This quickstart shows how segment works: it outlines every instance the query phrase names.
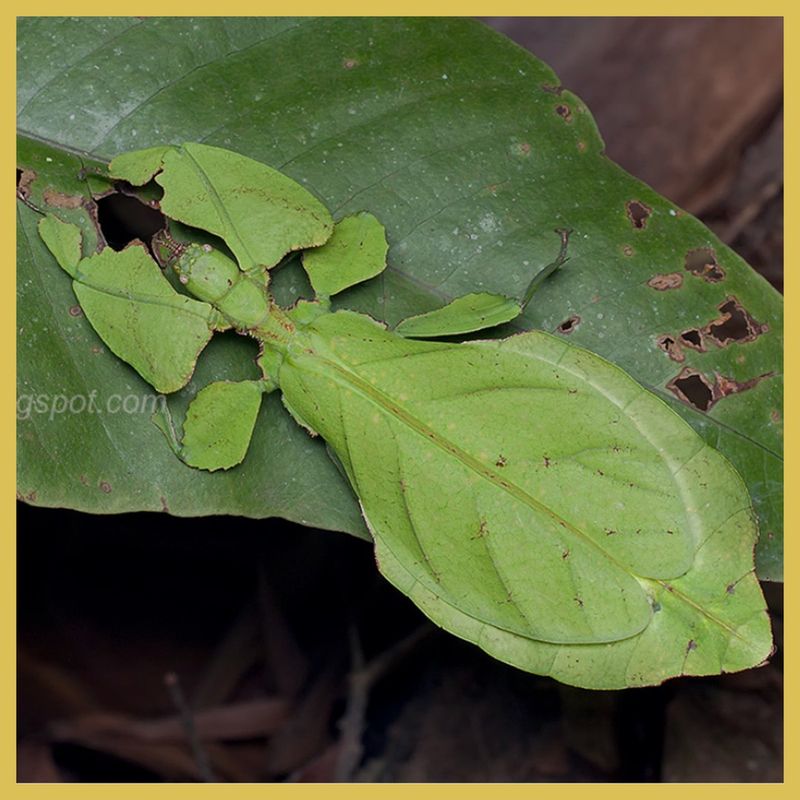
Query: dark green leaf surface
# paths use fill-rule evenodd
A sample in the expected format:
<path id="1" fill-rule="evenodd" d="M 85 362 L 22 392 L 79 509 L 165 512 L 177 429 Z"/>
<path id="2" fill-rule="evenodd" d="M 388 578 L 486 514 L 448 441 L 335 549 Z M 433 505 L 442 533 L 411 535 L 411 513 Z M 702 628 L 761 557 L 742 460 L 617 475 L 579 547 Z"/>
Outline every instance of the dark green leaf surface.
<path id="1" fill-rule="evenodd" d="M 535 271 L 551 261 L 559 240 L 555 229 L 570 228 L 569 261 L 540 288 L 525 315 L 501 332 L 538 328 L 564 335 L 618 364 L 666 400 L 739 469 L 751 492 L 763 529 L 757 552 L 760 576 L 774 579 L 782 575 L 781 346 L 782 303 L 777 293 L 704 227 L 608 161 L 590 114 L 545 65 L 476 22 L 451 19 L 36 19 L 19 22 L 19 127 L 26 135 L 50 141 L 63 150 L 87 152 L 104 161 L 128 149 L 194 140 L 233 149 L 289 174 L 325 203 L 337 218 L 366 209 L 387 226 L 389 268 L 372 282 L 346 291 L 336 302 L 396 324 L 403 317 L 436 309 L 460 294 L 483 291 L 520 298 Z M 240 481 L 260 488 L 245 500 L 227 475 L 208 477 L 166 462 L 172 455 L 149 424 L 129 418 L 112 431 L 96 425 L 82 430 L 84 444 L 68 470 L 52 463 L 54 454 L 71 450 L 65 419 L 33 435 L 31 424 L 20 425 L 21 492 L 35 491 L 40 502 L 106 510 L 155 507 L 153 493 L 142 486 L 160 485 L 176 513 L 280 514 L 326 527 L 360 530 L 354 501 L 317 443 L 293 433 L 272 396 L 264 402 L 272 430 L 259 420 L 252 454 L 238 471 Z M 23 206 L 21 245 L 20 366 L 21 388 L 54 393 L 67 374 L 89 386 L 110 386 L 111 375 L 134 386 L 136 378 L 108 354 L 92 354 L 86 321 L 69 317 L 70 283 L 36 239 L 34 213 Z M 96 493 L 103 469 L 135 463 L 152 471 L 138 483 L 126 475 L 110 494 Z M 275 273 L 273 285 L 285 300 L 309 290 L 298 264 Z M 241 344 L 225 340 L 211 355 L 232 356 Z M 208 366 L 205 379 L 232 377 L 221 368 Z M 82 458 L 95 496 L 80 481 Z M 294 495 L 283 490 L 293 480 L 306 488 Z M 681 346 L 682 332 L 698 330 Z M 678 398 L 680 388 L 697 408 Z"/>

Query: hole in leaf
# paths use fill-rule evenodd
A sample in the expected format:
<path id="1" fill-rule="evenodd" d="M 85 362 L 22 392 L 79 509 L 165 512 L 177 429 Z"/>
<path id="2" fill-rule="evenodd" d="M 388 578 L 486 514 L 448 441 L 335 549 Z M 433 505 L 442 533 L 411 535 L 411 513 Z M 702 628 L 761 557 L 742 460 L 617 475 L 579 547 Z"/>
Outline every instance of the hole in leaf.
<path id="1" fill-rule="evenodd" d="M 672 337 L 668 335 L 663 335 L 656 340 L 657 346 L 664 351 L 668 355 L 670 359 L 679 363 L 685 361 L 685 356 L 679 343 Z"/>
<path id="2" fill-rule="evenodd" d="M 684 344 L 688 345 L 688 346 L 700 351 L 704 351 L 701 332 L 696 329 L 690 329 L 681 333 L 680 337 Z"/>
<path id="3" fill-rule="evenodd" d="M 694 275 L 700 277 L 708 282 L 718 282 L 724 279 L 725 273 L 723 269 L 719 265 L 716 258 L 716 254 L 713 248 L 696 248 L 687 252 L 685 258 L 685 269 Z"/>
<path id="4" fill-rule="evenodd" d="M 160 211 L 145 204 L 136 198 L 118 193 L 112 193 L 96 200 L 98 221 L 102 233 L 109 246 L 118 251 L 122 250 L 131 242 L 137 239 L 150 246 L 153 235 L 165 227 L 165 217 Z"/>
<path id="5" fill-rule="evenodd" d="M 581 317 L 574 315 L 565 320 L 557 326 L 557 330 L 562 333 L 567 334 L 571 333 L 581 321 Z"/>
<path id="6" fill-rule="evenodd" d="M 667 387 L 682 401 L 701 411 L 707 411 L 720 400 L 730 395 L 739 393 L 752 389 L 763 380 L 774 376 L 774 372 L 765 373 L 744 381 L 738 381 L 715 372 L 713 384 L 703 375 L 693 369 L 685 368 L 680 374 L 667 383 Z"/>
<path id="7" fill-rule="evenodd" d="M 758 323 L 738 302 L 735 298 L 730 297 L 718 307 L 722 315 L 719 319 L 712 322 L 708 325 L 706 331 L 721 347 L 734 342 L 750 342 L 768 330 L 768 326 Z"/>
<path id="8" fill-rule="evenodd" d="M 706 411 L 710 408 L 714 401 L 713 389 L 704 376 L 698 372 L 685 369 L 666 386 L 680 399 L 699 410 Z"/>
<path id="9" fill-rule="evenodd" d="M 635 228 L 642 229 L 646 227 L 647 221 L 652 212 L 650 207 L 638 200 L 631 200 L 626 203 L 626 208 L 628 216 Z"/>

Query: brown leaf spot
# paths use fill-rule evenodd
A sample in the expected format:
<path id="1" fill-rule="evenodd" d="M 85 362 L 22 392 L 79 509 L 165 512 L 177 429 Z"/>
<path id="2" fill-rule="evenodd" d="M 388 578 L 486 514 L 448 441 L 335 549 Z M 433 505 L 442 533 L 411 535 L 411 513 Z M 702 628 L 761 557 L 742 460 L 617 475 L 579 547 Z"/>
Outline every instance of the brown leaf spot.
<path id="1" fill-rule="evenodd" d="M 531 151 L 531 147 L 530 143 L 526 142 L 522 142 L 517 144 L 516 148 L 519 154 L 525 156 L 529 156 Z"/>
<path id="2" fill-rule="evenodd" d="M 51 188 L 47 188 L 43 194 L 43 198 L 46 204 L 55 207 L 69 209 L 74 209 L 82 206 L 84 199 L 82 196 L 68 195 L 57 191 Z"/>
<path id="3" fill-rule="evenodd" d="M 560 104 L 555 107 L 555 111 L 564 121 L 568 123 L 572 121 L 572 114 L 571 109 L 566 104 Z"/>
<path id="4" fill-rule="evenodd" d="M 685 258 L 685 269 L 694 275 L 708 282 L 718 282 L 724 279 L 725 273 L 723 269 L 719 265 L 716 258 L 716 254 L 713 248 L 697 248 L 687 251 Z"/>
<path id="5" fill-rule="evenodd" d="M 776 409 L 771 412 L 770 417 L 771 421 L 776 424 L 780 424 L 782 420 L 782 416 L 779 410 Z"/>
<path id="6" fill-rule="evenodd" d="M 112 487 L 110 483 L 106 481 L 100 481 L 99 487 L 103 493 L 112 493 Z"/>
<path id="7" fill-rule="evenodd" d="M 581 140 L 577 142 L 577 147 L 578 151 L 582 153 L 586 152 L 587 148 L 587 145 L 585 141 Z"/>
<path id="8" fill-rule="evenodd" d="M 552 94 L 557 95 L 561 95 L 564 91 L 562 86 L 558 85 L 549 84 L 541 84 L 541 89 L 546 92 Z"/>
<path id="9" fill-rule="evenodd" d="M 21 199 L 26 200 L 30 194 L 30 186 L 37 176 L 34 170 L 26 169 L 21 169 L 17 168 L 17 194 Z"/>
<path id="10" fill-rule="evenodd" d="M 82 310 L 79 305 L 75 305 L 69 308 L 69 312 L 70 316 L 77 317 L 82 316 Z"/>
<path id="11" fill-rule="evenodd" d="M 359 61 L 354 58 L 345 58 L 342 63 L 342 66 L 346 69 L 350 70 L 359 65 Z"/>
<path id="12" fill-rule="evenodd" d="M 631 200 L 626 203 L 626 209 L 628 217 L 636 229 L 642 229 L 646 227 L 647 221 L 652 212 L 652 208 L 640 201 L 636 200 Z"/>
<path id="13" fill-rule="evenodd" d="M 623 245 L 621 249 L 623 254 L 627 257 L 633 257 L 635 250 L 631 245 L 627 244 Z"/>
<path id="14" fill-rule="evenodd" d="M 695 640 L 690 640 L 688 641 L 686 649 L 687 653 L 697 649 L 697 644 Z"/>
<path id="15" fill-rule="evenodd" d="M 652 277 L 648 282 L 648 286 L 659 291 L 665 291 L 680 288 L 683 282 L 683 277 L 681 273 L 658 274 Z"/>
<path id="16" fill-rule="evenodd" d="M 576 315 L 572 315 L 557 326 L 557 329 L 560 333 L 567 334 L 571 333 L 581 322 L 581 318 Z"/>
<path id="17" fill-rule="evenodd" d="M 656 339 L 656 345 L 668 355 L 670 359 L 681 364 L 685 359 L 685 355 L 682 350 L 680 344 L 672 337 L 668 335 L 662 335 Z"/>

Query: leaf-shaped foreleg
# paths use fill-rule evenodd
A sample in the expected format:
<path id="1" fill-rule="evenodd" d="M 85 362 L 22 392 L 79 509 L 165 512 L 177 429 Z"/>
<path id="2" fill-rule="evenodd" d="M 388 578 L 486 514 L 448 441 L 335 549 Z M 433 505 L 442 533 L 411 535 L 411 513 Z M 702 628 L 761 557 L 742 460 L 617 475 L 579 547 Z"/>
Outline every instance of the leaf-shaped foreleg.
<path id="1" fill-rule="evenodd" d="M 42 219 L 39 227 L 41 236 L 62 267 L 73 279 L 73 288 L 82 309 L 95 330 L 112 352 L 128 363 L 159 392 L 171 393 L 183 387 L 191 378 L 198 356 L 215 332 L 228 326 L 212 306 L 176 292 L 142 243 L 133 243 L 120 252 L 108 248 L 87 258 L 75 260 L 80 251 L 80 232 L 76 227 L 49 216 Z"/>

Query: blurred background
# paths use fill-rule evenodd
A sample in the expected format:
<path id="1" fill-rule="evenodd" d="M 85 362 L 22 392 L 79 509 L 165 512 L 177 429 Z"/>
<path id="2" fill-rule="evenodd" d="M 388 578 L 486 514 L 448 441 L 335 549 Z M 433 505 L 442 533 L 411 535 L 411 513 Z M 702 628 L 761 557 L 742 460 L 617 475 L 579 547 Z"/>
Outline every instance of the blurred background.
<path id="1" fill-rule="evenodd" d="M 342 534 L 314 531 L 278 520 L 256 521 L 228 518 L 189 520 L 146 514 L 99 517 L 19 505 L 19 702 L 19 781 L 589 781 L 782 781 L 782 647 L 763 669 L 711 679 L 675 680 L 657 688 L 603 693 L 578 690 L 507 667 L 434 627 L 375 572 L 370 545 Z M 783 197 L 782 20 L 761 18 L 685 19 L 495 18 L 482 19 L 553 66 L 565 87 L 581 96 L 597 119 L 610 158 L 701 219 L 776 286 L 782 290 Z M 782 586 L 768 583 L 767 593 L 779 646 L 782 642 Z"/>

